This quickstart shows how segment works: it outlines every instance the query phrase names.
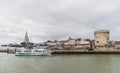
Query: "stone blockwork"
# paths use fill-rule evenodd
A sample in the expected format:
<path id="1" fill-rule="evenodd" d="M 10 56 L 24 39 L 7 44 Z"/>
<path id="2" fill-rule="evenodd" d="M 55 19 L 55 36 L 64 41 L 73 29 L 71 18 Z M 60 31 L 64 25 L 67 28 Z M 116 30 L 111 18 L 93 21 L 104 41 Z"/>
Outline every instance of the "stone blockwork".
<path id="1" fill-rule="evenodd" d="M 109 43 L 109 30 L 99 30 L 94 32 L 95 42 L 95 46 L 105 46 L 109 45 L 108 41 Z"/>

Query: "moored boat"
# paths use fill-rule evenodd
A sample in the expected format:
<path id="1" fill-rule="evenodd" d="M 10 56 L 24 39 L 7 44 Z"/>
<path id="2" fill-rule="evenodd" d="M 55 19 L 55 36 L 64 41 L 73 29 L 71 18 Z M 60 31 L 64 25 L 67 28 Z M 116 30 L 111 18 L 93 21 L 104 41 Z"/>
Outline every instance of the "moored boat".
<path id="1" fill-rule="evenodd" d="M 29 49 L 21 48 L 20 50 L 15 52 L 15 56 L 50 56 L 51 54 L 52 53 L 48 50 L 39 48 Z"/>

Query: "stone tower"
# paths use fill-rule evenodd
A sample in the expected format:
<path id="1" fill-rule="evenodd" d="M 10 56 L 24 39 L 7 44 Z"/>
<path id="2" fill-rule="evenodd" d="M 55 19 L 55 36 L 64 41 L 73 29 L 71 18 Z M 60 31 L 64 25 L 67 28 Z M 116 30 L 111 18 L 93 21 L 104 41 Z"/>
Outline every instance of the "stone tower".
<path id="1" fill-rule="evenodd" d="M 28 33 L 26 31 L 25 35 L 24 42 L 27 43 L 29 42 Z"/>
<path id="2" fill-rule="evenodd" d="M 97 30 L 99 31 L 95 31 L 94 34 L 95 42 L 95 46 L 104 46 L 108 45 L 109 39 L 109 30 Z"/>

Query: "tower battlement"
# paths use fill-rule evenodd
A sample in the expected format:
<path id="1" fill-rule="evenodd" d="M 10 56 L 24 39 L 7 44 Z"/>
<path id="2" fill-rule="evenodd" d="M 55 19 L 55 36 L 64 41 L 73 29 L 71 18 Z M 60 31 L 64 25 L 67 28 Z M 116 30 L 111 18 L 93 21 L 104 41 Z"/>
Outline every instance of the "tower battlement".
<path id="1" fill-rule="evenodd" d="M 94 34 L 101 33 L 109 33 L 111 31 L 107 30 L 97 30 L 99 31 L 95 31 Z"/>

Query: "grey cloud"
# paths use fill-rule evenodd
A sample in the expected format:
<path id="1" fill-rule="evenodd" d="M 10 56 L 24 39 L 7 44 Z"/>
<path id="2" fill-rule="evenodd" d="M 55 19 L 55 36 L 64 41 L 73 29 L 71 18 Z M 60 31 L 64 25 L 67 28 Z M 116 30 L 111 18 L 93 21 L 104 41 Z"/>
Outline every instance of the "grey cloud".
<path id="1" fill-rule="evenodd" d="M 25 32 L 28 31 L 31 41 L 36 42 L 44 41 L 47 40 L 51 39 L 52 40 L 57 40 L 65 39 L 70 36 L 77 38 L 88 38 L 93 39 L 93 32 L 96 30 L 103 29 L 107 29 L 111 31 L 111 39 L 115 40 L 119 40 L 120 38 L 117 36 L 120 36 L 119 34 L 115 34 L 115 32 L 118 32 L 119 33 L 120 14 L 120 9 L 119 0 L 74 0 L 28 0 L 30 1 L 22 0 L 0 0 L 0 28 L 1 26 L 0 33 L 1 33 L 0 38 L 4 40 L 2 41 L 4 44 L 4 41 L 12 41 L 19 42 L 23 41 Z"/>

